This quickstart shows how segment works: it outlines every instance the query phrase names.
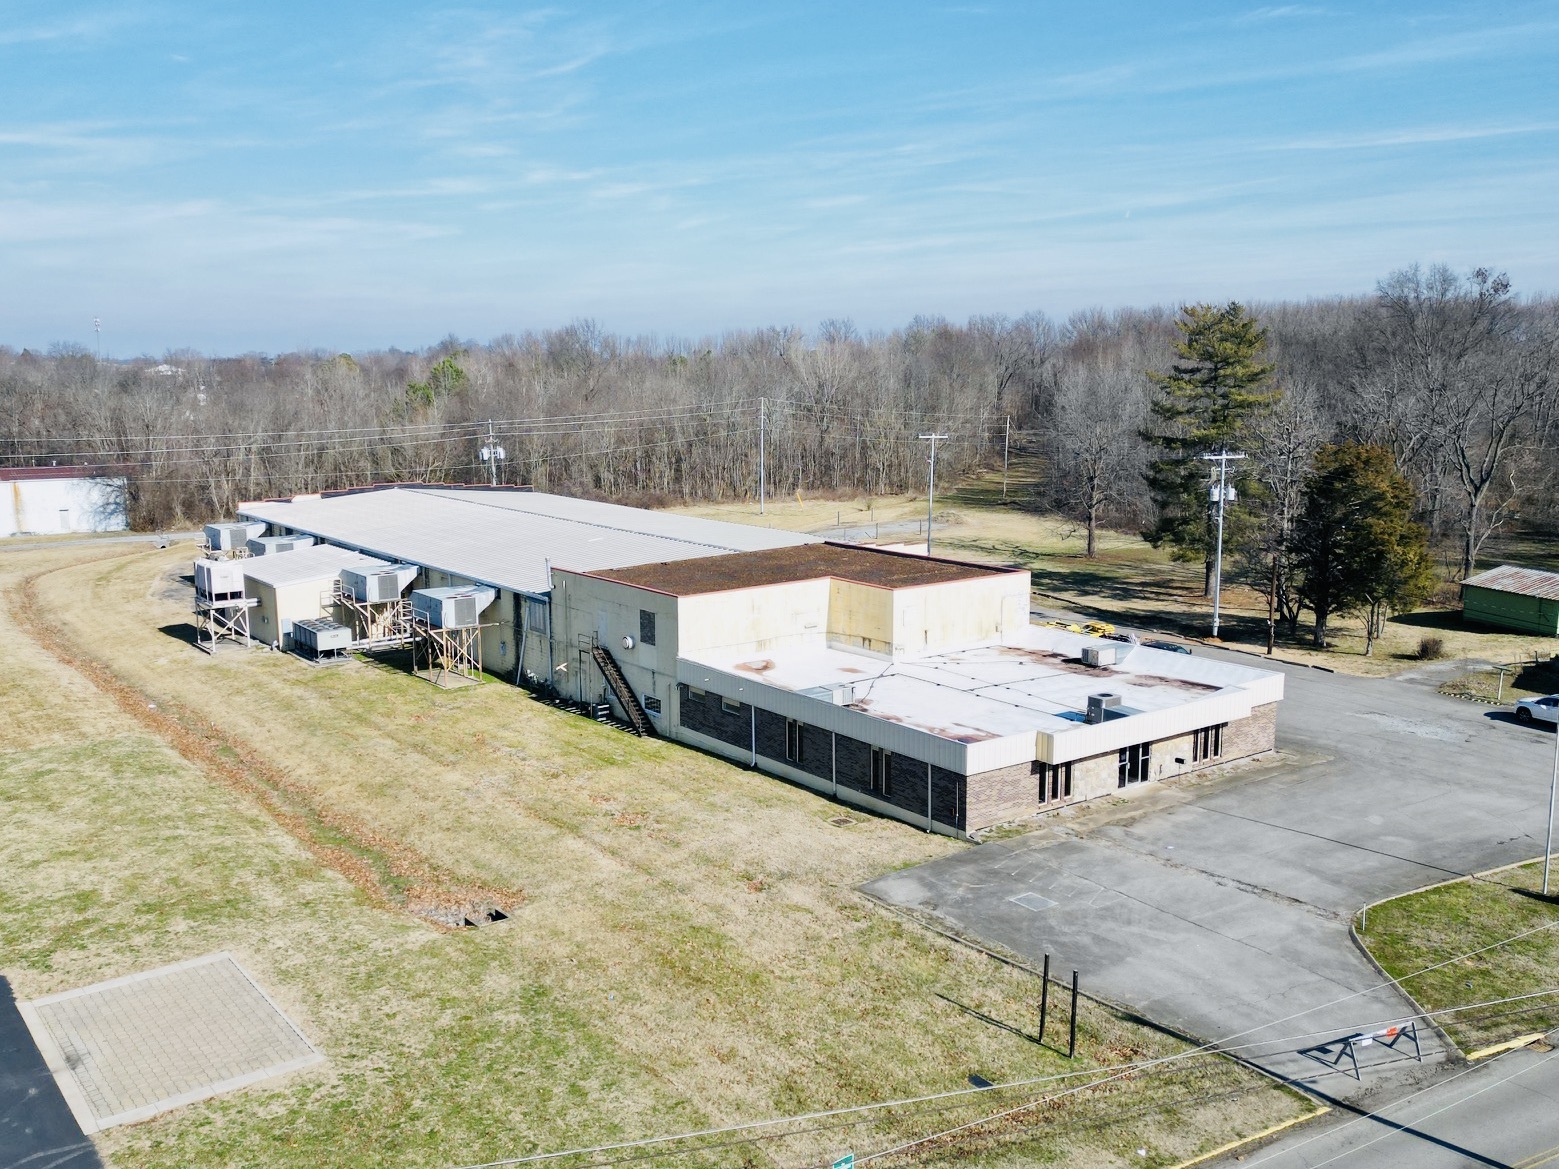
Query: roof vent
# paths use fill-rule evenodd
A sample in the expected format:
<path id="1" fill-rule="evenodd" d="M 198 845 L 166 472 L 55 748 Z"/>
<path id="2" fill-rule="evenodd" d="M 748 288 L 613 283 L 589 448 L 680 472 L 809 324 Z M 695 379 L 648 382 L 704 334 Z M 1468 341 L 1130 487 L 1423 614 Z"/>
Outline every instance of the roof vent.
<path id="1" fill-rule="evenodd" d="M 247 547 L 250 555 L 256 557 L 299 550 L 314 545 L 313 536 L 262 536 L 248 540 Z"/>
<path id="2" fill-rule="evenodd" d="M 208 547 L 214 551 L 234 551 L 245 547 L 249 539 L 258 536 L 265 531 L 267 525 L 263 522 L 231 522 L 208 524 L 203 528 Z"/>
<path id="3" fill-rule="evenodd" d="M 1110 716 L 1110 712 L 1117 712 L 1121 705 L 1121 699 L 1119 695 L 1110 693 L 1100 693 L 1088 696 L 1088 703 L 1086 720 L 1088 724 L 1096 724 L 1103 723 Z"/>

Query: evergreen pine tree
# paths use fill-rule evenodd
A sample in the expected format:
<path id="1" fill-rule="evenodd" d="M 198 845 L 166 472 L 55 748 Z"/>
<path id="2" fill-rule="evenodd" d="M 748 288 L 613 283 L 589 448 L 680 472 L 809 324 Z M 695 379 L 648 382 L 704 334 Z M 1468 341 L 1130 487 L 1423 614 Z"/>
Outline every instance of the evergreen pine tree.
<path id="1" fill-rule="evenodd" d="M 1209 489 L 1208 464 L 1200 456 L 1237 446 L 1247 420 L 1276 400 L 1276 391 L 1268 387 L 1275 366 L 1262 360 L 1267 344 L 1267 333 L 1239 302 L 1224 306 L 1186 305 L 1176 323 L 1182 335 L 1176 346 L 1177 359 L 1167 373 L 1149 372 L 1156 389 L 1151 406 L 1153 423 L 1143 436 L 1160 452 L 1150 463 L 1146 478 L 1157 512 L 1157 520 L 1143 535 L 1156 548 L 1167 544 L 1176 560 L 1205 560 L 1205 589 L 1210 593 L 1213 570 L 1215 512 Z M 1225 507 L 1225 544 L 1236 546 L 1254 521 L 1249 509 L 1236 502 Z M 1241 479 L 1230 481 L 1246 496 L 1251 483 Z"/>

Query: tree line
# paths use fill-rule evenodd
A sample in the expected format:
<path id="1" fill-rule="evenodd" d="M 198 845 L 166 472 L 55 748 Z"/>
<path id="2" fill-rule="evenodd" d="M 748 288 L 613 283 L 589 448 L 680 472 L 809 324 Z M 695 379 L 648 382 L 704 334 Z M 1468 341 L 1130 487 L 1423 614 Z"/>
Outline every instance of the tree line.
<path id="1" fill-rule="evenodd" d="M 1077 519 L 1091 554 L 1100 527 L 1135 529 L 1187 559 L 1208 561 L 1212 536 L 1207 452 L 1238 450 L 1224 530 L 1233 570 L 1271 595 L 1275 619 L 1293 629 L 1301 611 L 1327 607 L 1298 562 L 1316 516 L 1305 508 L 1317 482 L 1354 458 L 1401 478 L 1389 491 L 1456 571 L 1469 572 L 1493 534 L 1513 524 L 1559 524 L 1552 488 L 1559 465 L 1559 414 L 1553 382 L 1559 345 L 1559 300 L 1517 297 L 1501 274 L 1409 267 L 1383 278 L 1372 295 L 1295 302 L 1080 312 L 1069 318 L 981 316 L 962 324 L 922 317 L 897 330 L 863 334 L 847 321 L 736 332 L 703 340 L 613 336 L 591 321 L 479 343 L 449 338 L 427 350 L 212 357 L 185 350 L 133 361 L 101 361 L 80 346 L 56 345 L 43 354 L 0 347 L 0 464 L 112 463 L 125 469 L 135 525 L 162 528 L 231 514 L 238 501 L 384 481 L 484 481 L 491 475 L 553 491 L 653 504 L 752 497 L 757 490 L 760 443 L 770 493 L 888 494 L 924 489 L 927 432 L 947 433 L 937 469 L 950 480 L 999 463 L 1007 445 L 1037 476 L 1026 503 Z M 1405 604 L 1405 593 L 1374 602 L 1338 594 L 1328 612 Z M 496 468 L 479 457 L 490 438 L 507 456 Z M 1385 456 L 1322 453 L 1377 447 Z"/>

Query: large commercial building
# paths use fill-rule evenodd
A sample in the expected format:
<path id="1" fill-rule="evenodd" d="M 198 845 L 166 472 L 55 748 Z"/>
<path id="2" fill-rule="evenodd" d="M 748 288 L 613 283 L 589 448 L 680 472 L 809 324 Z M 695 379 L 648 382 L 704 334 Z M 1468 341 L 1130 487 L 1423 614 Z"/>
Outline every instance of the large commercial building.
<path id="1" fill-rule="evenodd" d="M 482 618 L 483 661 L 489 670 L 585 704 L 608 706 L 629 725 L 771 772 L 838 799 L 940 832 L 959 834 L 1272 749 L 1283 677 L 1274 672 L 1035 626 L 1029 620 L 1030 577 L 1023 571 L 834 543 L 795 534 L 519 491 L 401 487 L 244 505 L 239 515 L 381 560 L 418 566 L 420 587 L 481 584 L 494 592 Z"/>

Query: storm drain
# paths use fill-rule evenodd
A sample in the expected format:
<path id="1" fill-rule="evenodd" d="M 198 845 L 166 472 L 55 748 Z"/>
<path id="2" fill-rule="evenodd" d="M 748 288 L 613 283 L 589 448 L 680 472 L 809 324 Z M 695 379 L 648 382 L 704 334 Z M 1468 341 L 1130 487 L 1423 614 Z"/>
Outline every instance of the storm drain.
<path id="1" fill-rule="evenodd" d="M 467 913 L 462 922 L 467 927 L 476 928 L 503 921 L 508 919 L 508 914 L 495 907 Z"/>
<path id="2" fill-rule="evenodd" d="M 1026 892 L 1009 898 L 1010 901 L 1032 911 L 1041 911 L 1055 906 L 1057 902 L 1032 892 Z"/>

